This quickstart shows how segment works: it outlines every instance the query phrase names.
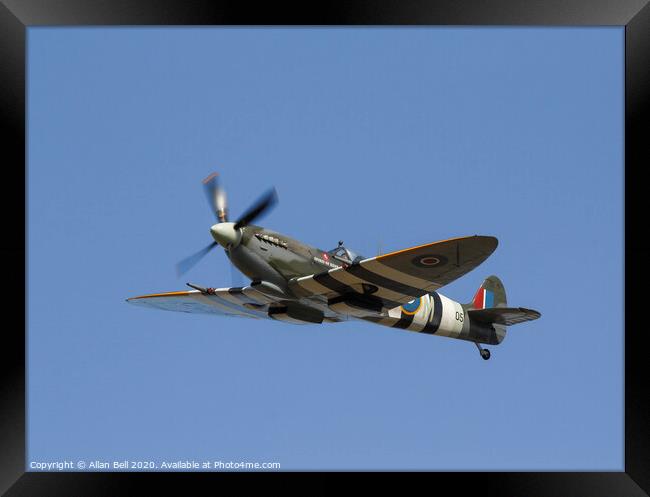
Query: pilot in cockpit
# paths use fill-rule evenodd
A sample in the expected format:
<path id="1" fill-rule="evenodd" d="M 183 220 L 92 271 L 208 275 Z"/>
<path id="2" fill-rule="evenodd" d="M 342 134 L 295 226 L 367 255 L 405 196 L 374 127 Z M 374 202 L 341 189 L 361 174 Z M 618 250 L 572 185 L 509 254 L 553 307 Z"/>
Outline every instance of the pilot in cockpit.
<path id="1" fill-rule="evenodd" d="M 343 245 L 343 241 L 339 241 L 338 246 L 334 249 L 328 251 L 329 256 L 344 263 L 349 264 L 363 260 L 363 257 L 357 254 Z"/>

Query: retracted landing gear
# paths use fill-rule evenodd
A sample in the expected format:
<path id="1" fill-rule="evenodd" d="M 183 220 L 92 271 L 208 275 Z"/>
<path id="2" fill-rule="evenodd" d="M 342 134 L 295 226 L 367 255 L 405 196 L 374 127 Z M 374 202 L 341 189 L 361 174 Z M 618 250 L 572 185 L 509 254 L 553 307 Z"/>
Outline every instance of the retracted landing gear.
<path id="1" fill-rule="evenodd" d="M 478 342 L 474 342 L 478 349 L 482 358 L 485 360 L 487 360 L 489 359 L 491 355 L 489 350 L 481 347 L 481 346 Z"/>

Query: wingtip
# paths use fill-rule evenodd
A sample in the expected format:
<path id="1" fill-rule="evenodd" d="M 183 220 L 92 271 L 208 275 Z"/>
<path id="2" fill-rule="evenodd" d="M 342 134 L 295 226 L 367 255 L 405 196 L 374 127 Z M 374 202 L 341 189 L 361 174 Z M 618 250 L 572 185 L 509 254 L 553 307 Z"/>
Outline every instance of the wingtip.
<path id="1" fill-rule="evenodd" d="M 494 236 L 490 235 L 474 235 L 475 237 L 480 238 L 484 240 L 493 242 L 495 248 L 498 246 L 499 242 L 498 238 Z"/>
<path id="2" fill-rule="evenodd" d="M 497 248 L 499 244 L 498 240 L 495 236 L 487 235 L 475 235 L 475 238 L 479 239 L 481 243 L 485 244 L 486 248 L 490 251 L 490 253 L 494 252 Z"/>

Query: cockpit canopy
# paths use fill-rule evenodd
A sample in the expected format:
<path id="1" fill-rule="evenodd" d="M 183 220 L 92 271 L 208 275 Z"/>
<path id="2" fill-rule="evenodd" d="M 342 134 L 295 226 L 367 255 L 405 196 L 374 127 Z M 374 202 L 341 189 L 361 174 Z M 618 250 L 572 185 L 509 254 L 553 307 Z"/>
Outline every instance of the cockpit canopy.
<path id="1" fill-rule="evenodd" d="M 351 250 L 342 245 L 341 241 L 337 247 L 327 252 L 330 257 L 334 257 L 335 259 L 349 264 L 358 260 L 362 260 L 363 257 Z"/>

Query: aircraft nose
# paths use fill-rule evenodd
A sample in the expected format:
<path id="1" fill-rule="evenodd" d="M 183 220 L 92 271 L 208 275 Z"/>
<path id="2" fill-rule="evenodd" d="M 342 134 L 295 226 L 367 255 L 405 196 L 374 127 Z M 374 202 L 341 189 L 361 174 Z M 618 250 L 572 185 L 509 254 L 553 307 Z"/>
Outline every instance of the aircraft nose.
<path id="1" fill-rule="evenodd" d="M 236 223 L 224 222 L 213 225 L 210 229 L 211 234 L 215 241 L 225 248 L 237 245 L 240 240 L 241 235 L 240 230 L 234 230 L 234 224 Z"/>

